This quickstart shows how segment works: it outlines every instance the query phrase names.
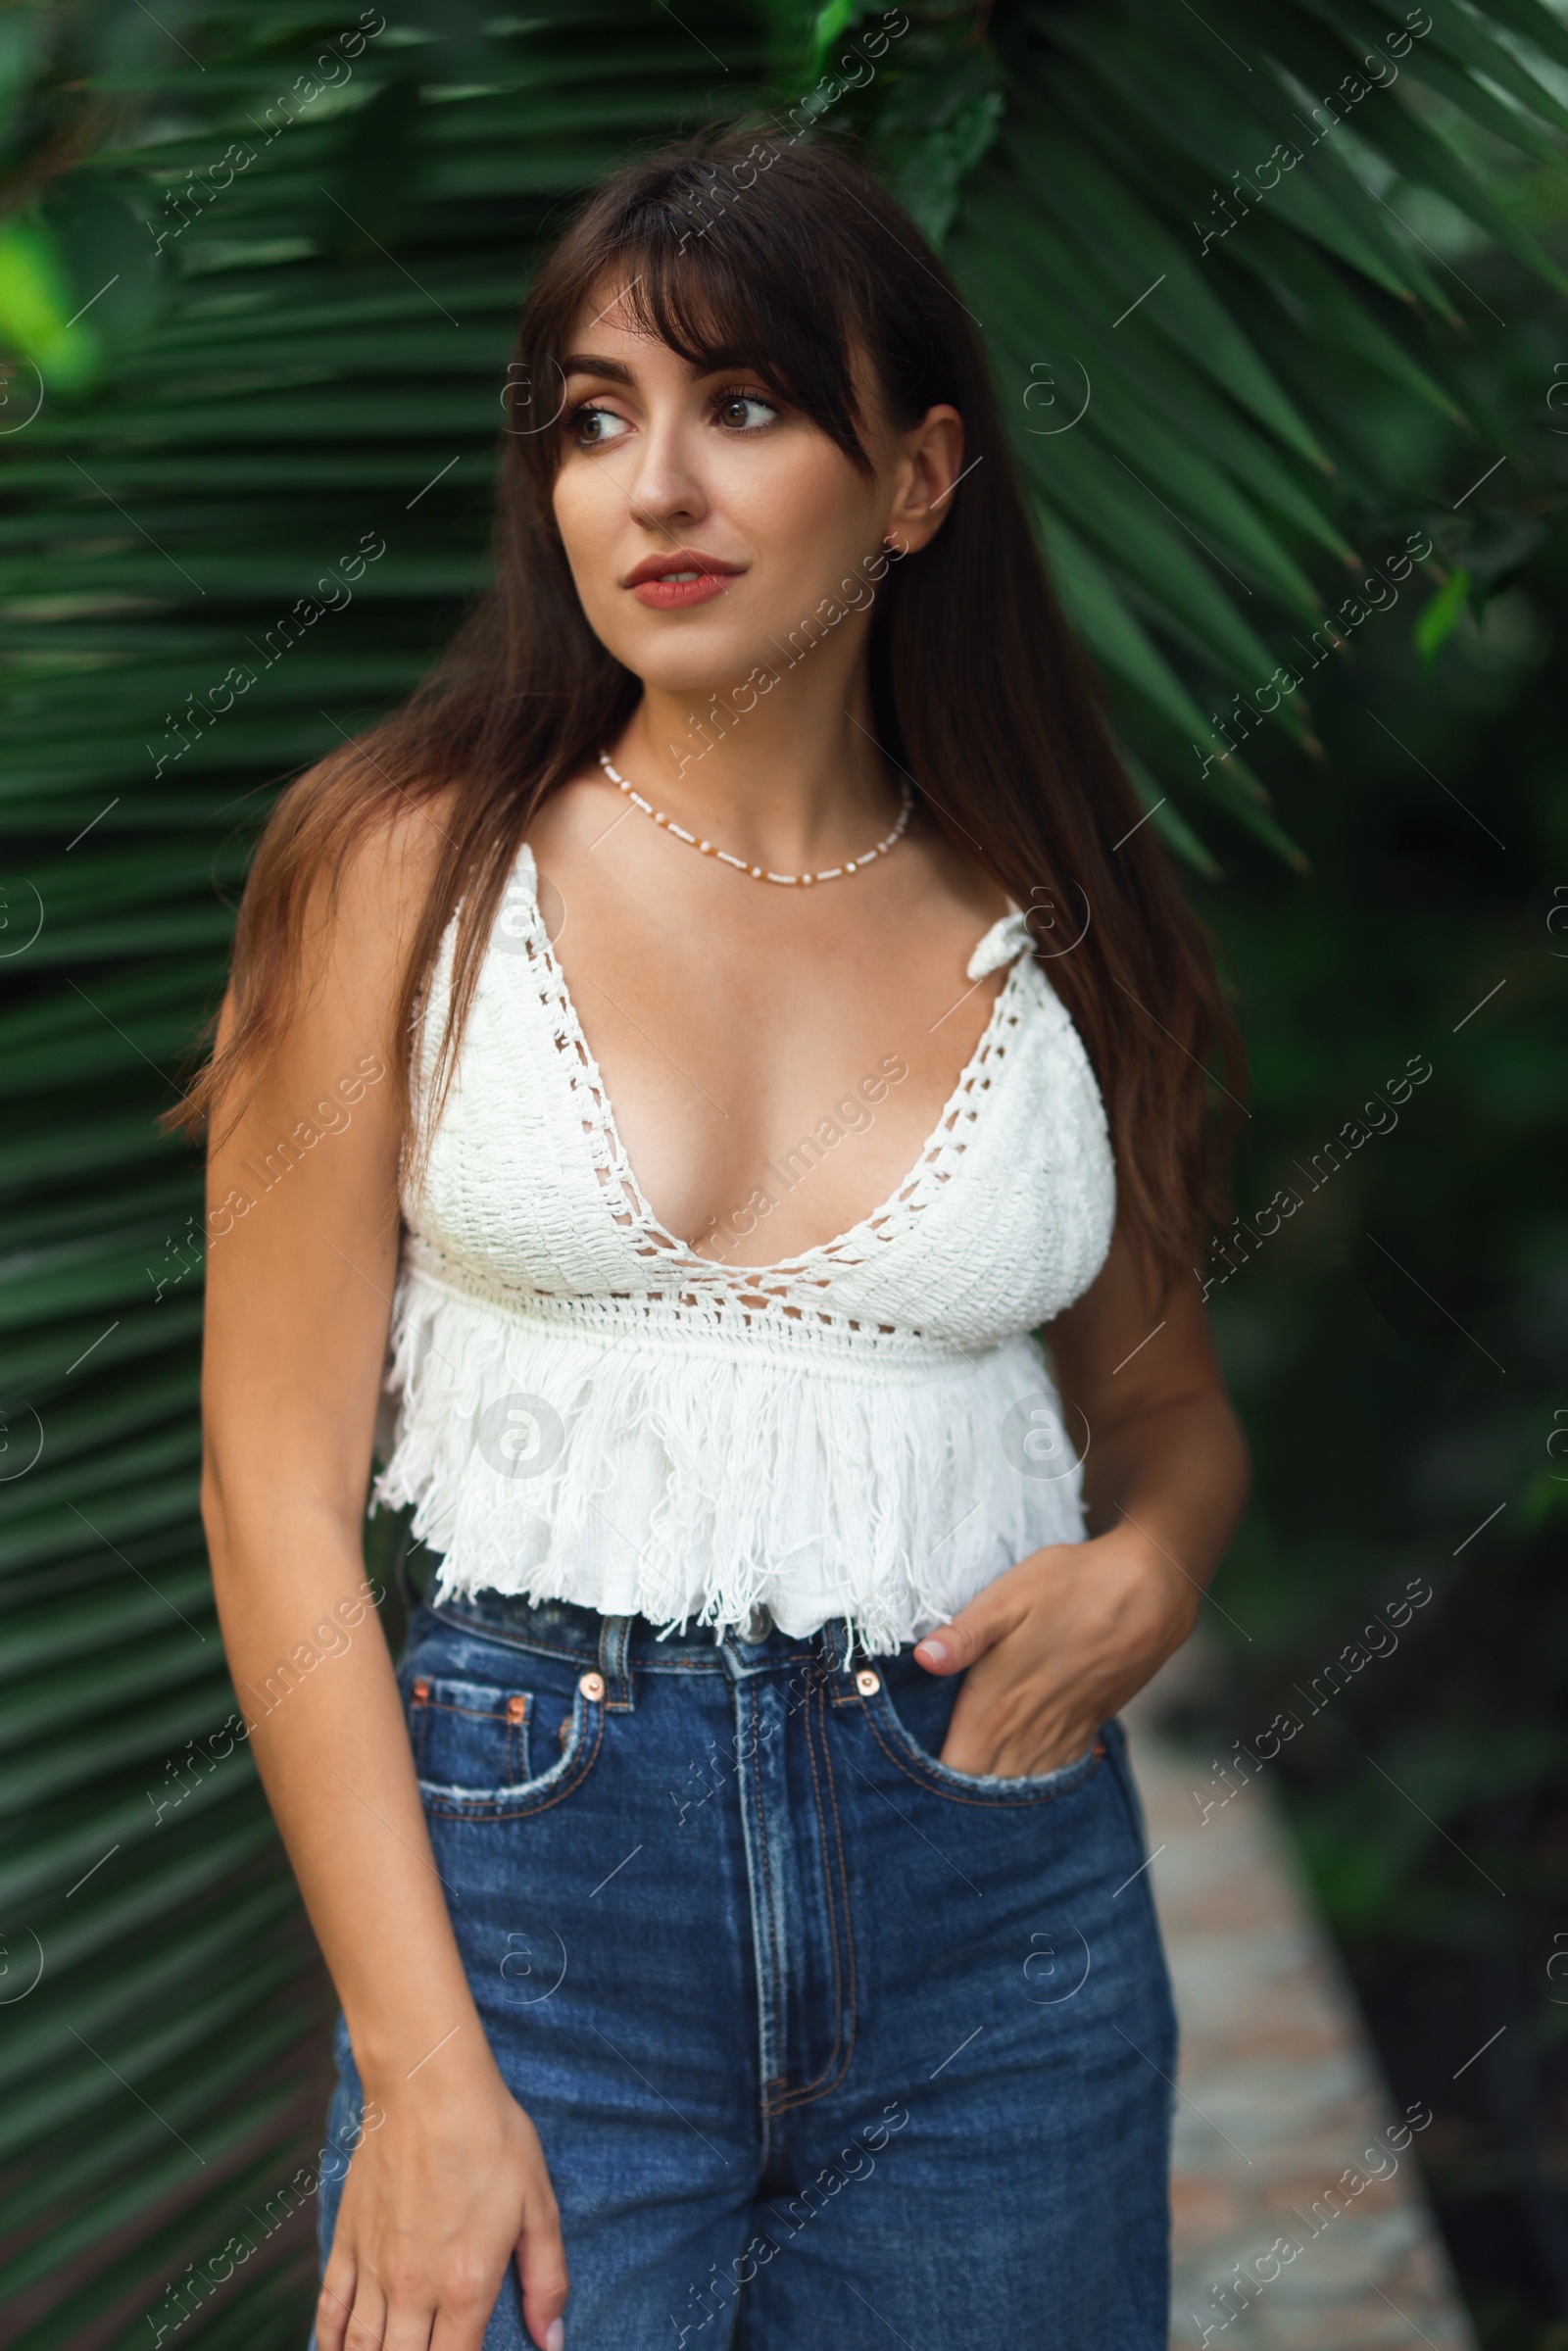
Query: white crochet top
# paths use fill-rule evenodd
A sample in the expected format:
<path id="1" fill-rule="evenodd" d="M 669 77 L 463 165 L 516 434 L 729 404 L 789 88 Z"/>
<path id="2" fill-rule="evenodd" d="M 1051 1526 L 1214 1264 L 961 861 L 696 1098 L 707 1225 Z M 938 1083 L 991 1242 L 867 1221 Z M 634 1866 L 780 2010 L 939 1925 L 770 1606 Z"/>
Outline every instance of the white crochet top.
<path id="1" fill-rule="evenodd" d="M 533 854 L 522 848 L 493 931 L 448 1096 L 416 1190 L 409 1181 L 388 1386 L 396 1406 L 376 1501 L 414 1507 L 414 1531 L 442 1556 L 437 1597 L 488 1588 L 681 1625 L 745 1626 L 760 1603 L 792 1637 L 845 1616 L 874 1654 L 923 1635 L 1043 1543 L 1083 1539 L 1079 1457 L 1086 1433 L 1066 1429 L 1035 1331 L 1085 1292 L 1106 1257 L 1115 1211 L 1114 1166 L 1100 1094 L 1081 1041 L 1038 961 L 1019 911 L 994 924 L 968 963 L 971 980 L 1011 964 L 982 1038 L 907 1177 L 878 1208 L 840 1237 L 780 1264 L 749 1269 L 710 1261 L 663 1229 L 642 1194 L 541 916 Z M 449 1000 L 455 921 L 432 977 L 413 1076 L 415 1113 L 425 1112 Z"/>

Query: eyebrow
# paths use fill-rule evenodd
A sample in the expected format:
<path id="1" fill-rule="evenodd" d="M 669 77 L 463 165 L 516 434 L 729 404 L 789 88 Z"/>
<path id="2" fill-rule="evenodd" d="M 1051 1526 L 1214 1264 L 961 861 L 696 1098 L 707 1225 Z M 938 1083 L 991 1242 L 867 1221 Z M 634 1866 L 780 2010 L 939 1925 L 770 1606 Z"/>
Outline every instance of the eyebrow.
<path id="1" fill-rule="evenodd" d="M 630 368 L 620 362 L 605 357 L 588 354 L 571 354 L 564 357 L 560 364 L 564 376 L 576 373 L 598 376 L 630 387 L 634 385 L 634 377 Z"/>
<path id="2" fill-rule="evenodd" d="M 587 353 L 572 353 L 564 356 L 560 363 L 564 376 L 582 374 L 595 376 L 635 389 L 635 375 L 624 363 L 604 356 Z M 753 364 L 745 362 L 735 353 L 724 351 L 714 356 L 712 364 L 705 367 L 688 362 L 688 372 L 694 382 L 708 375 L 723 373 L 745 365 L 751 365 L 755 373 L 761 377 L 763 371 Z"/>

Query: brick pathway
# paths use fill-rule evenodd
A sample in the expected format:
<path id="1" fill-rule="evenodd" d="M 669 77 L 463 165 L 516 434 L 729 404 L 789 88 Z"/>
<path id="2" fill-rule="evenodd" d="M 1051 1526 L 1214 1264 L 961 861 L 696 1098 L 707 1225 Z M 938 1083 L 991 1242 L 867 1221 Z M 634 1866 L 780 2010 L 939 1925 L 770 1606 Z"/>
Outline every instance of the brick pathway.
<path id="1" fill-rule="evenodd" d="M 1175 2143 L 1172 2351 L 1384 2351 L 1426 2343 L 1435 2351 L 1475 2351 L 1476 2338 L 1460 2302 L 1414 2166 L 1420 2138 L 1408 2144 L 1328 1937 L 1312 1914 L 1269 1788 L 1261 1778 L 1201 1819 L 1191 1790 L 1218 1796 L 1210 1756 L 1180 1752 L 1159 1732 L 1162 1676 L 1126 1715 L 1148 1821 L 1153 1883 L 1183 2029 Z"/>

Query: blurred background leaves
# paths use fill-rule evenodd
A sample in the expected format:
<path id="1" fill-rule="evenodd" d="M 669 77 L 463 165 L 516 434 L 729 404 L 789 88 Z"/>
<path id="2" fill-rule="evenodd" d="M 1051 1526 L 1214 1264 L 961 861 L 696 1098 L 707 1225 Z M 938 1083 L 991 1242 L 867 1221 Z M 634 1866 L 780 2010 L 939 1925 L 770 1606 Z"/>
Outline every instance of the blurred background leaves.
<path id="1" fill-rule="evenodd" d="M 1045 542 L 1147 804 L 1223 947 L 1256 1064 L 1233 1227 L 1200 1267 L 1258 1457 L 1258 1495 L 1208 1613 L 1228 1658 L 1194 1726 L 1228 1756 L 1417 1575 L 1435 1592 L 1400 1641 L 1306 1721 L 1278 1773 L 1399 2094 L 1435 2105 L 1428 2173 L 1464 2281 L 1494 2351 L 1568 2345 L 1568 1614 L 1557 1570 L 1568 1504 L 1568 1221 L 1562 1209 L 1568 882 L 1560 669 L 1568 345 L 1562 335 L 1568 28 L 1557 5 L 1363 0 L 1028 0 L 884 10 L 850 0 L 547 0 L 516 18 L 448 0 L 360 10 L 80 0 L 0 15 L 0 659 L 8 752 L 0 778 L 0 1195 L 7 1217 L 0 1267 L 0 2300 L 26 2347 L 137 2343 L 162 2324 L 204 2351 L 301 2342 L 312 2297 L 311 2198 L 276 2199 L 319 2144 L 327 1995 L 242 1740 L 237 1740 L 195 1511 L 201 1204 L 193 1154 L 157 1132 L 216 1000 L 248 849 L 280 784 L 413 685 L 484 577 L 489 493 L 514 313 L 535 255 L 580 193 L 633 149 L 718 118 L 855 130 L 950 262 L 985 332 Z M 1364 1105 L 1415 1056 L 1433 1071 L 1378 1134 Z M 1268 1236 L 1256 1213 L 1284 1186 L 1302 1205 Z"/>

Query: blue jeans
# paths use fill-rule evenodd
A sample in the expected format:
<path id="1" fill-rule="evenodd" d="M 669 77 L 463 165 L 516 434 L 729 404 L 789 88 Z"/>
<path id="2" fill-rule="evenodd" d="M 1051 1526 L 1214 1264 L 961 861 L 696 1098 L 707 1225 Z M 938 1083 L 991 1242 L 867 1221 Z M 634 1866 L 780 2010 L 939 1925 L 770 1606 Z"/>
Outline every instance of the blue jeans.
<path id="1" fill-rule="evenodd" d="M 797 1641 L 760 1622 L 757 1641 L 699 1630 L 660 1640 L 649 1621 L 489 1593 L 418 1609 L 398 1670 L 429 1830 L 467 1975 L 501 2072 L 539 2131 L 562 2214 L 571 2288 L 564 2315 L 567 2351 L 839 2351 L 901 2343 L 915 2351 L 988 2340 L 1017 2351 L 1163 2351 L 1167 2341 L 1169 2124 L 1176 2025 L 1147 1875 L 1142 1816 L 1116 1720 L 1082 1758 L 1034 1779 L 974 1778 L 936 1761 L 961 1678 L 932 1679 L 906 1649 L 872 1660 L 852 1655 L 842 1621 Z M 362 2096 L 342 2021 L 329 2135 L 351 2149 Z M 529 2343 L 511 2268 L 484 2338 L 485 2351 L 520 2351 Z M 326 2163 L 318 2202 L 324 2262 L 346 2167 Z"/>

